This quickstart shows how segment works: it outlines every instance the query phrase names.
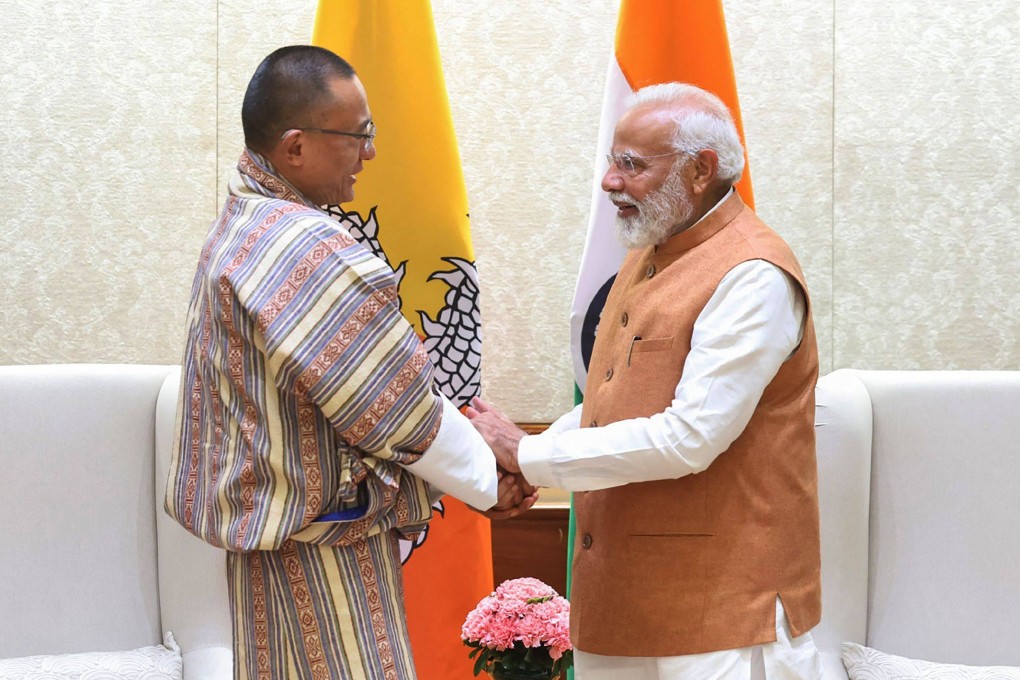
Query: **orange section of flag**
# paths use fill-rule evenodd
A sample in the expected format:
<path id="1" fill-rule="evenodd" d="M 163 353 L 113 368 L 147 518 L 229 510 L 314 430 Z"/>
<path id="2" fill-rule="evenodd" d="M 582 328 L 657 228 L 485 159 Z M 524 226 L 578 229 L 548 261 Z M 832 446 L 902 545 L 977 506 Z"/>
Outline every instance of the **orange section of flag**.
<path id="1" fill-rule="evenodd" d="M 418 676 L 422 680 L 471 680 L 473 663 L 467 656 L 470 650 L 460 639 L 461 627 L 467 615 L 482 598 L 492 592 L 492 563 L 490 522 L 453 497 L 447 496 L 443 499 L 445 514 L 432 520 L 429 536 L 404 568 L 405 592 L 408 614 L 408 621 Z"/>
<path id="2" fill-rule="evenodd" d="M 616 38 L 616 57 L 621 70 L 633 90 L 652 84 L 676 81 L 687 82 L 716 94 L 730 109 L 742 141 L 744 137 L 736 86 L 721 0 L 699 0 L 691 2 L 680 2 L 676 0 L 624 0 L 620 9 Z M 754 209 L 750 170 L 745 164 L 743 176 L 736 186 L 744 202 Z"/>

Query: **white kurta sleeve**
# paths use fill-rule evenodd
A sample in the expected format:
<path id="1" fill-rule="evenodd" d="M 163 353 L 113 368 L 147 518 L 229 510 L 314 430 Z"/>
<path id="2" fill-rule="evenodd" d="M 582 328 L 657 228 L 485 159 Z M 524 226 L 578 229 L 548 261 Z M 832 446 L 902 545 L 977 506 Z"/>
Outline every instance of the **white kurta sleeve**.
<path id="1" fill-rule="evenodd" d="M 551 434 L 572 430 L 580 427 L 581 416 L 583 405 L 578 404 L 575 408 L 561 416 L 548 427 L 546 431 Z"/>
<path id="2" fill-rule="evenodd" d="M 485 510 L 496 504 L 498 480 L 495 457 L 482 437 L 470 422 L 449 399 L 443 396 L 443 412 L 439 431 L 430 446 L 416 462 L 404 466 L 408 471 L 448 494 L 480 510 Z"/>
<path id="3" fill-rule="evenodd" d="M 742 263 L 727 273 L 694 324 L 691 347 L 671 405 L 664 411 L 645 418 L 630 419 L 595 428 L 551 430 L 521 439 L 518 462 L 526 479 L 533 484 L 576 491 L 601 489 L 636 482 L 675 478 L 705 470 L 739 435 L 748 423 L 763 392 L 786 359 L 796 350 L 802 337 L 806 303 L 798 284 L 776 266 L 759 259 Z"/>

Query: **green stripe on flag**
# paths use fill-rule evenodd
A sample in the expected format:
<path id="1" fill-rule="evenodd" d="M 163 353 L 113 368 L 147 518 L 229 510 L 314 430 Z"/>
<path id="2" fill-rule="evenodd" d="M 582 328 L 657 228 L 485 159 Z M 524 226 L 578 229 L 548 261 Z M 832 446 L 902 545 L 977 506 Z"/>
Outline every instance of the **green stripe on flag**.
<path id="1" fill-rule="evenodd" d="M 576 525 L 574 511 L 573 494 L 571 494 L 567 542 L 566 581 L 566 591 L 565 595 L 569 601 L 571 589 L 572 573 L 571 568 L 574 548 L 576 529 Z M 574 400 L 575 406 L 581 403 L 583 399 L 583 394 L 579 388 L 575 383 L 574 388 Z M 574 670 L 572 666 L 567 673 L 567 680 L 573 680 L 574 676 Z"/>

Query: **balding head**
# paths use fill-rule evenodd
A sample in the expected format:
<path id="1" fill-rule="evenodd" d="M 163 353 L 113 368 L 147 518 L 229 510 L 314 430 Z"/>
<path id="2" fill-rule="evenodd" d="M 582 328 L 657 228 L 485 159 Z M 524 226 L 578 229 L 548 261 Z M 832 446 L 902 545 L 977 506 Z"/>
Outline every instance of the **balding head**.
<path id="1" fill-rule="evenodd" d="M 256 70 L 247 88 L 242 107 L 242 121 L 246 146 L 260 153 L 266 153 L 278 142 L 282 133 L 292 126 L 315 125 L 323 110 L 333 102 L 334 94 L 330 85 L 333 80 L 354 78 L 354 69 L 345 60 L 328 50 L 317 46 L 297 45 L 277 49 L 263 60 Z"/>
<path id="2" fill-rule="evenodd" d="M 723 102 L 713 94 L 690 84 L 674 82 L 654 85 L 643 88 L 632 95 L 626 105 L 627 113 L 645 108 L 659 110 L 667 114 L 673 122 L 674 129 L 670 142 L 675 151 L 693 154 L 705 149 L 712 149 L 718 157 L 718 179 L 732 185 L 740 179 L 744 166 L 744 153 L 732 116 Z"/>

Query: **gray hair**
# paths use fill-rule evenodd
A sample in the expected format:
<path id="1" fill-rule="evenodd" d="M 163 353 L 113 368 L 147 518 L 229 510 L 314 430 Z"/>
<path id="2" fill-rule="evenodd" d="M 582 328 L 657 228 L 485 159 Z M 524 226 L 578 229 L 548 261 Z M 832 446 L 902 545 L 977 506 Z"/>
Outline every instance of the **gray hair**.
<path id="1" fill-rule="evenodd" d="M 626 111 L 647 105 L 659 105 L 668 110 L 676 125 L 672 144 L 675 150 L 693 154 L 704 149 L 714 150 L 718 157 L 718 178 L 734 183 L 740 179 L 744 166 L 744 151 L 733 119 L 727 107 L 716 95 L 690 84 L 672 82 L 647 86 L 634 93 L 627 101 Z"/>

